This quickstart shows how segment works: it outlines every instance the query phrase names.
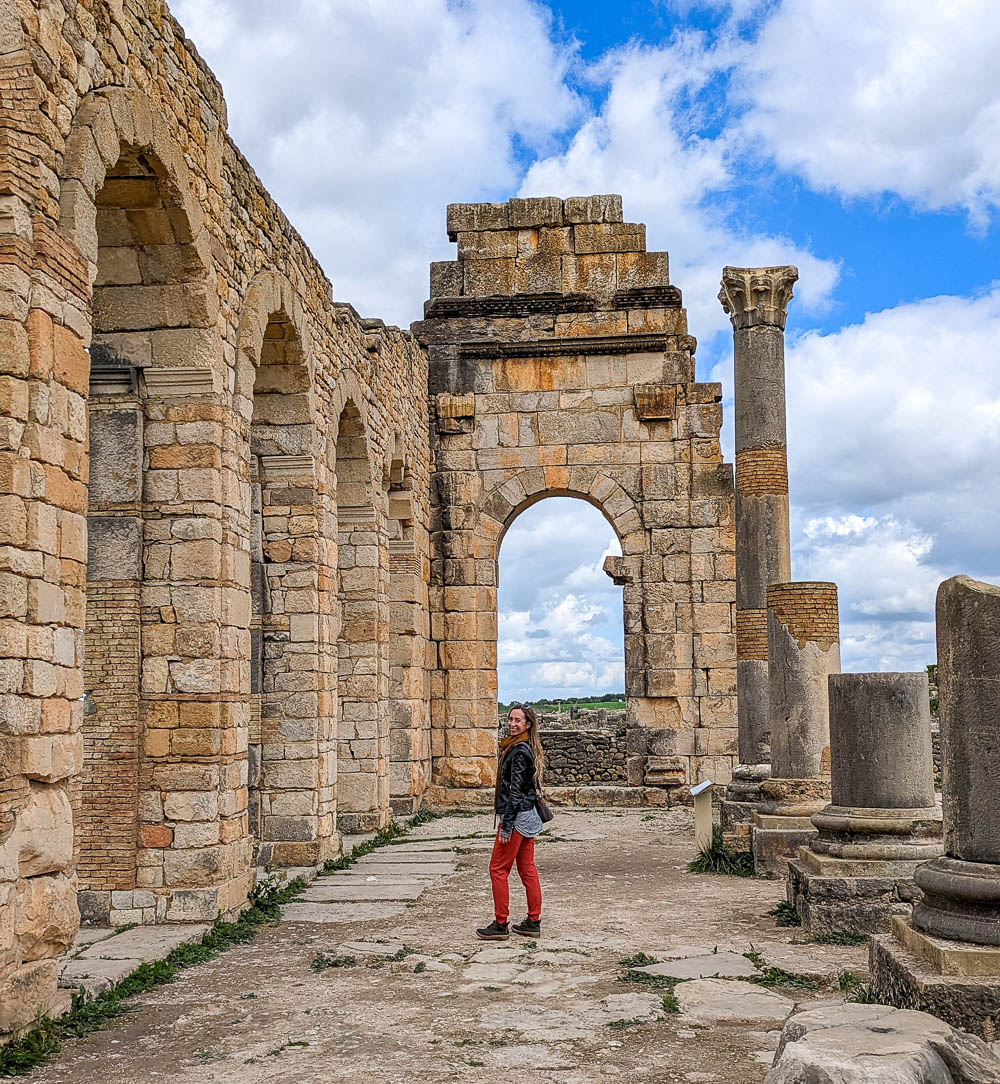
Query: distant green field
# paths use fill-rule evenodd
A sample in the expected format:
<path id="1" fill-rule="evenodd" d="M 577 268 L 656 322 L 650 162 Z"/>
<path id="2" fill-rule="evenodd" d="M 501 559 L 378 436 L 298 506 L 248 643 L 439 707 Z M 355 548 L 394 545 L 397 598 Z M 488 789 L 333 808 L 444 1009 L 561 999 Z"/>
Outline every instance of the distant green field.
<path id="1" fill-rule="evenodd" d="M 568 711 L 574 708 L 597 709 L 604 708 L 610 710 L 624 709 L 626 705 L 624 694 L 607 694 L 596 697 L 578 697 L 566 698 L 560 701 L 548 700 L 529 701 L 530 706 L 541 712 L 550 712 L 558 710 Z M 509 710 L 510 705 L 499 703 L 498 710 L 501 715 L 506 714 Z"/>

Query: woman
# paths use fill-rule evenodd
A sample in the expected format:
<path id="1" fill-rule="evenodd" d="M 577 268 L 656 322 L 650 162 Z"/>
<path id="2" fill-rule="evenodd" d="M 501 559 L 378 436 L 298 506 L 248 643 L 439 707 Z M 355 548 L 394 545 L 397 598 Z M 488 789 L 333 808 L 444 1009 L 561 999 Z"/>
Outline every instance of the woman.
<path id="1" fill-rule="evenodd" d="M 525 920 L 513 926 L 513 931 L 521 936 L 540 937 L 541 890 L 534 860 L 534 838 L 543 827 L 537 808 L 542 790 L 541 783 L 544 761 L 535 712 L 523 704 L 513 704 L 508 716 L 509 736 L 501 741 L 495 794 L 495 810 L 500 822 L 490 862 L 490 873 L 494 902 L 495 920 L 487 926 L 476 930 L 477 936 L 484 940 L 505 940 L 509 938 L 509 902 L 508 877 L 514 862 L 526 891 L 528 913 Z"/>

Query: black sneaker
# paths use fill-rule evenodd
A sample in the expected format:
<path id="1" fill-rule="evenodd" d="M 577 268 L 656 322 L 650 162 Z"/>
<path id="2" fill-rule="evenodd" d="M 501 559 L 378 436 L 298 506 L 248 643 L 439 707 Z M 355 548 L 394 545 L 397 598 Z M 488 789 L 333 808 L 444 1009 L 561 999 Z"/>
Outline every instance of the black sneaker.
<path id="1" fill-rule="evenodd" d="M 512 928 L 513 932 L 522 936 L 531 937 L 540 937 L 540 920 L 532 920 L 526 917 L 521 923 L 515 924 Z"/>
<path id="2" fill-rule="evenodd" d="M 487 926 L 476 930 L 478 938 L 484 940 L 507 940 L 509 937 L 509 928 L 507 923 L 501 924 L 495 920 Z"/>

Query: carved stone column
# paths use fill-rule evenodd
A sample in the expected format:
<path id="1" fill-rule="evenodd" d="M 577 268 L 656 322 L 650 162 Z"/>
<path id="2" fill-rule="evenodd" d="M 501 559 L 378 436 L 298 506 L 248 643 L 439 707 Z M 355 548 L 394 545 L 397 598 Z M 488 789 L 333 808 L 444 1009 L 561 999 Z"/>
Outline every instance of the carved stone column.
<path id="1" fill-rule="evenodd" d="M 768 692 L 766 590 L 770 583 L 783 583 L 791 580 L 785 414 L 784 337 L 786 310 L 798 272 L 794 266 L 759 268 L 724 268 L 719 298 L 733 325 L 736 471 L 736 621 L 739 761 L 725 803 L 724 820 L 735 823 L 746 822 L 759 795 L 759 782 L 769 774 L 770 728 Z"/>
<path id="2" fill-rule="evenodd" d="M 1000 1027 L 1000 787 L 1000 743 L 998 739 L 997 706 L 1000 696 L 1000 587 L 959 576 L 940 584 L 936 606 L 941 725 L 945 854 L 917 867 L 914 880 L 923 894 L 915 904 L 912 919 L 897 917 L 892 920 L 892 937 L 875 938 L 870 949 L 874 991 L 880 1001 L 934 1013 L 950 1023 L 995 1041 Z"/>
<path id="3" fill-rule="evenodd" d="M 805 928 L 814 935 L 838 931 L 873 932 L 888 929 L 891 914 L 907 912 L 916 892 L 912 877 L 918 863 L 942 854 L 941 813 L 935 803 L 928 679 L 925 673 L 832 674 L 829 679 L 832 803 L 811 818 L 819 833 L 788 865 L 788 901 L 795 906 Z"/>

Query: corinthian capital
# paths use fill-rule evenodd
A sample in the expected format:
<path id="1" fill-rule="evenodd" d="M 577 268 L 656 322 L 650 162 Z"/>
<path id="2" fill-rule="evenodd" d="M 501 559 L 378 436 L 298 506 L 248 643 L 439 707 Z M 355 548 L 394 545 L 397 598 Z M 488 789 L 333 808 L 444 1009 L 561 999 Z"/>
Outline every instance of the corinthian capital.
<path id="1" fill-rule="evenodd" d="M 798 268 L 789 265 L 775 267 L 749 268 L 725 267 L 723 271 L 721 289 L 718 296 L 735 329 L 748 328 L 763 325 L 771 325 L 784 329 L 787 313 L 787 305 L 793 294 L 793 284 L 798 280 Z"/>

